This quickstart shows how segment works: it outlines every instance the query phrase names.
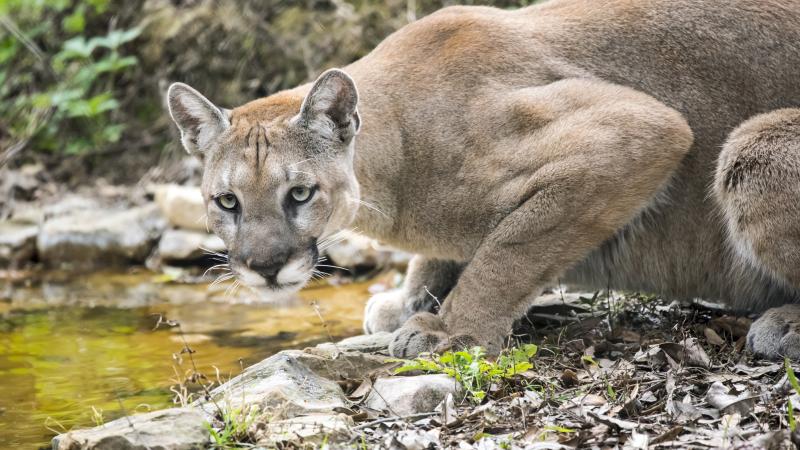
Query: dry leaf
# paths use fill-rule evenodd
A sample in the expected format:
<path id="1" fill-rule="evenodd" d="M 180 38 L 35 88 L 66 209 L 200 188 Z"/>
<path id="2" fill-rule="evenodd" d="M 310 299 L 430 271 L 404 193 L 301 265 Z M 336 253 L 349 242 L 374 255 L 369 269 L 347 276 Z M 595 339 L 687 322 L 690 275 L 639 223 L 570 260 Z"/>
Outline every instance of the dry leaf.
<path id="1" fill-rule="evenodd" d="M 693 367 L 710 368 L 710 359 L 702 347 L 695 338 L 688 338 L 680 343 L 665 343 L 658 346 L 666 352 L 669 357 L 688 366 Z"/>
<path id="2" fill-rule="evenodd" d="M 721 347 L 726 344 L 725 340 L 720 337 L 712 328 L 706 327 L 703 331 L 706 339 L 710 344 Z"/>
<path id="3" fill-rule="evenodd" d="M 746 417 L 753 409 L 759 396 L 752 396 L 748 390 L 739 395 L 729 395 L 729 389 L 719 382 L 714 382 L 709 389 L 706 395 L 706 401 L 712 406 L 718 409 L 724 414 L 731 414 L 736 413 Z"/>
<path id="4" fill-rule="evenodd" d="M 632 430 L 638 427 L 638 424 L 635 422 L 618 419 L 603 415 L 599 414 L 589 411 L 587 414 L 597 420 L 603 424 L 615 429 L 619 429 Z"/>

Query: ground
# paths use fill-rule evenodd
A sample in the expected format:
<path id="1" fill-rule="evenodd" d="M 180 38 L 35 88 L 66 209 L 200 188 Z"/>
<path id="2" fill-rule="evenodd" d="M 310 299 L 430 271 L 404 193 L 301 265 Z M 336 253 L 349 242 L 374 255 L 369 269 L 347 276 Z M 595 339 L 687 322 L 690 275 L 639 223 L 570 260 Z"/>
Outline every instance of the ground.
<path id="1" fill-rule="evenodd" d="M 731 316 L 717 305 L 700 302 L 683 305 L 637 294 L 601 293 L 584 295 L 555 293 L 541 297 L 527 319 L 518 324 L 520 335 L 512 347 L 521 348 L 526 341 L 536 343 L 539 351 L 531 360 L 533 366 L 514 376 L 497 378 L 480 401 L 468 393 L 446 398 L 434 412 L 409 415 L 376 412 L 370 408 L 369 395 L 377 376 L 387 373 L 384 367 L 367 377 L 340 381 L 354 406 L 343 411 L 354 421 L 348 432 L 326 442 L 334 447 L 378 448 L 589 448 L 604 449 L 687 448 L 794 449 L 800 434 L 788 431 L 795 426 L 791 404 L 800 405 L 800 388 L 784 361 L 760 361 L 742 350 L 751 318 Z M 283 442 L 287 448 L 314 447 L 319 441 L 297 438 Z"/>
<path id="2" fill-rule="evenodd" d="M 790 387 L 783 362 L 759 362 L 742 351 L 750 319 L 733 317 L 712 305 L 695 304 L 689 305 L 669 304 L 661 299 L 636 295 L 565 296 L 562 303 L 558 293 L 550 296 L 550 306 L 535 310 L 521 327 L 536 330 L 528 340 L 539 344 L 539 352 L 533 360 L 535 366 L 512 381 L 496 384 L 484 402 L 477 406 L 468 401 L 455 406 L 454 420 L 444 425 L 438 415 L 409 422 L 384 422 L 362 429 L 368 442 L 385 442 L 391 434 L 408 443 L 429 440 L 450 446 L 489 439 L 507 448 L 540 443 L 536 448 L 560 448 L 543 444 L 549 442 L 571 448 L 671 448 L 790 448 L 787 400 L 792 394 L 796 405 L 800 396 Z"/>

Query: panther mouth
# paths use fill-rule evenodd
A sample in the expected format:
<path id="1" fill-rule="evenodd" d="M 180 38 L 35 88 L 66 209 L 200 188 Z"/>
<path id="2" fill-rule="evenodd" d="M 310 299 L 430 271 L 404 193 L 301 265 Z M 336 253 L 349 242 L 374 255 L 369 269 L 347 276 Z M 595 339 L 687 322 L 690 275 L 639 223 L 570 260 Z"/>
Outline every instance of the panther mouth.
<path id="1" fill-rule="evenodd" d="M 313 268 L 304 256 L 288 262 L 277 274 L 271 275 L 264 275 L 243 266 L 234 268 L 240 281 L 249 287 L 265 294 L 291 293 L 298 291 L 312 278 L 313 272 Z"/>

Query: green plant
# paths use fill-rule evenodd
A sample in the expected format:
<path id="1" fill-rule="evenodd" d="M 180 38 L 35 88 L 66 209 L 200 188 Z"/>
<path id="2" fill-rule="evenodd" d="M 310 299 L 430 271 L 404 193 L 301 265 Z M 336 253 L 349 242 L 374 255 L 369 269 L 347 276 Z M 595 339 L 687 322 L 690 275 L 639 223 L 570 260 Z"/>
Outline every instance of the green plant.
<path id="1" fill-rule="evenodd" d="M 800 382 L 798 382 L 797 378 L 791 365 L 789 358 L 785 358 L 784 361 L 785 370 L 789 381 L 795 392 L 800 396 Z M 790 397 L 787 402 L 787 417 L 790 429 L 790 431 L 795 432 L 796 428 L 796 423 L 794 415 L 794 410 L 793 405 Z"/>
<path id="2" fill-rule="evenodd" d="M 613 387 L 607 378 L 606 379 L 605 381 L 606 385 L 606 392 L 610 401 L 614 402 L 618 401 L 617 400 L 617 394 Z"/>
<path id="3" fill-rule="evenodd" d="M 443 373 L 453 377 L 461 384 L 472 401 L 479 403 L 485 398 L 487 390 L 494 384 L 513 377 L 532 368 L 532 361 L 539 347 L 533 344 L 527 344 L 522 346 L 508 349 L 504 351 L 493 361 L 486 358 L 484 350 L 480 347 L 474 347 L 468 350 L 454 352 L 448 351 L 441 355 L 434 355 L 430 358 L 420 357 L 413 360 L 402 360 L 405 364 L 395 370 L 395 374 L 417 370 L 429 373 Z"/>
<path id="4" fill-rule="evenodd" d="M 95 425 L 96 426 L 100 426 L 104 424 L 105 422 L 103 414 L 103 409 L 101 408 L 97 408 L 94 406 L 91 407 L 92 411 L 92 420 Z"/>
<path id="5" fill-rule="evenodd" d="M 243 448 L 242 443 L 250 440 L 248 430 L 254 422 L 259 418 L 258 408 L 240 407 L 222 411 L 221 422 L 222 426 L 217 428 L 208 423 L 206 425 L 212 439 L 212 447 L 216 449 L 236 449 Z"/>
<path id="6" fill-rule="evenodd" d="M 118 29 L 107 24 L 110 0 L 48 1 L 0 0 L 0 28 L 7 32 L 0 39 L 0 123 L 0 136 L 18 142 L 29 142 L 35 149 L 70 154 L 80 154 L 119 141 L 125 125 L 114 114 L 121 106 L 118 92 L 126 88 L 120 79 L 123 74 L 138 63 L 137 57 L 124 54 L 123 46 L 139 36 L 141 28 Z"/>

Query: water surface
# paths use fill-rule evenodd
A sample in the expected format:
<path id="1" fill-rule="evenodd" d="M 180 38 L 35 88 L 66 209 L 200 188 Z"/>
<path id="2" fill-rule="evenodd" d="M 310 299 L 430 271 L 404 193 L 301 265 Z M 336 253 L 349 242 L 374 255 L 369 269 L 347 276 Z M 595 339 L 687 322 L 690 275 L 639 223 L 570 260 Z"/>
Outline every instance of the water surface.
<path id="1" fill-rule="evenodd" d="M 80 277 L 48 275 L 43 282 L 0 281 L 0 431 L 0 448 L 34 448 L 47 445 L 54 433 L 80 426 L 91 426 L 100 416 L 107 421 L 128 413 L 170 406 L 173 395 L 169 389 L 177 376 L 183 376 L 192 368 L 184 353 L 182 365 L 176 367 L 173 355 L 182 349 L 184 339 L 195 352 L 193 357 L 200 372 L 215 378 L 217 368 L 221 377 L 227 379 L 240 372 L 242 367 L 252 364 L 282 349 L 301 347 L 334 338 L 358 334 L 369 282 L 334 287 L 323 284 L 305 289 L 298 298 L 274 304 L 249 302 L 247 294 L 224 295 L 225 287 L 211 291 L 206 284 L 161 283 L 161 276 L 148 273 L 133 274 L 98 274 Z M 180 323 L 180 327 L 154 329 L 159 315 Z"/>

